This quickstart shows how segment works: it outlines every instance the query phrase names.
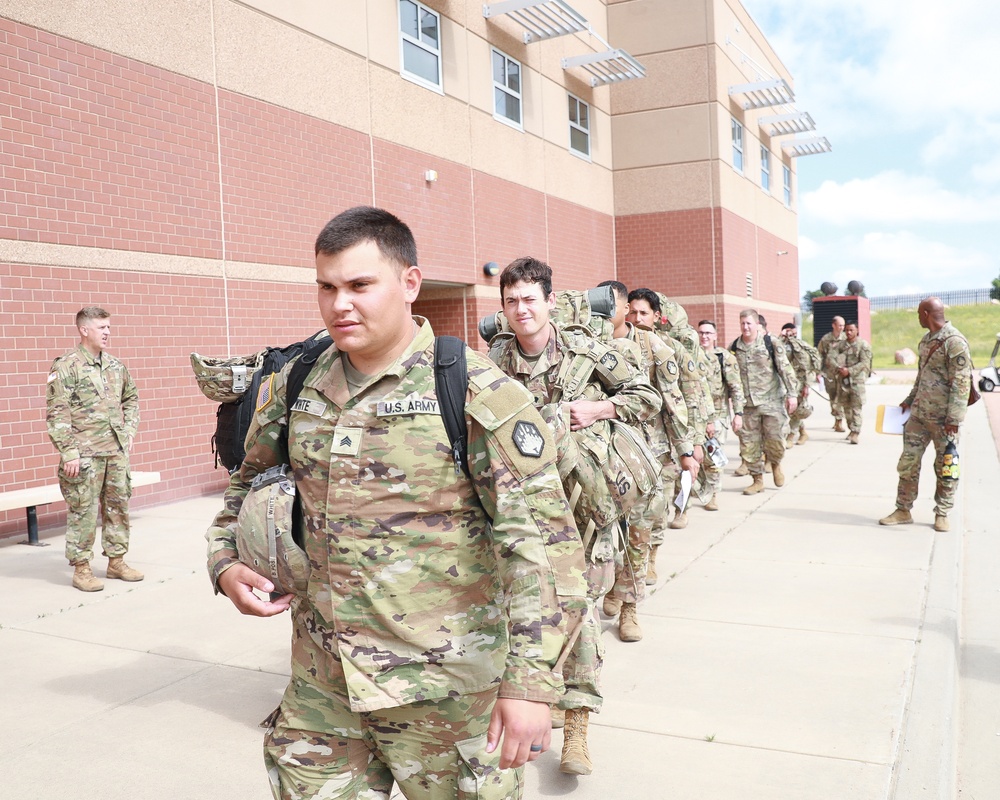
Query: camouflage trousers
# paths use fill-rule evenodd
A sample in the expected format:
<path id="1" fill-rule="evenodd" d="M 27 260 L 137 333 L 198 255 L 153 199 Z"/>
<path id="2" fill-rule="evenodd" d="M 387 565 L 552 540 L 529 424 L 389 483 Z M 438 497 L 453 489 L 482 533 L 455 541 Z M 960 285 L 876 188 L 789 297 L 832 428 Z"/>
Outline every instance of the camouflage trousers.
<path id="1" fill-rule="evenodd" d="M 840 403 L 844 418 L 850 432 L 860 433 L 862 425 L 862 408 L 866 400 L 865 385 L 845 387 L 842 384 L 838 390 L 838 402 Z"/>
<path id="2" fill-rule="evenodd" d="M 81 457 L 79 474 L 72 478 L 66 475 L 61 465 L 58 474 L 61 493 L 67 505 L 67 522 L 65 556 L 71 564 L 81 561 L 90 561 L 94 558 L 93 547 L 96 537 L 99 506 L 101 512 L 103 554 L 109 557 L 123 556 L 127 552 L 130 531 L 128 505 L 132 490 L 128 454 L 122 452 L 115 455 Z"/>
<path id="3" fill-rule="evenodd" d="M 660 516 L 653 521 L 650 537 L 650 547 L 656 547 L 662 545 L 664 541 L 667 529 L 667 523 L 672 509 L 676 509 L 673 502 L 680 490 L 681 470 L 679 464 L 674 461 L 669 451 L 659 457 L 661 468 L 660 472 L 663 502 L 660 507 Z"/>
<path id="4" fill-rule="evenodd" d="M 707 502 L 711 497 L 721 491 L 721 478 L 723 471 L 714 464 L 710 457 L 706 454 L 704 462 L 699 470 L 698 485 L 699 496 Z M 720 446 L 724 446 L 728 439 L 729 429 L 718 419 L 715 424 L 715 437 Z"/>
<path id="5" fill-rule="evenodd" d="M 830 401 L 831 413 L 835 420 L 842 420 L 844 416 L 842 405 L 840 399 L 840 379 L 839 375 L 824 375 L 824 384 Z"/>
<path id="6" fill-rule="evenodd" d="M 264 743 L 264 756 L 274 800 L 389 800 L 394 782 L 408 800 L 520 800 L 523 790 L 523 768 L 499 770 L 500 747 L 491 754 L 486 753 L 487 729 L 498 690 L 440 698 L 372 712 L 354 713 L 339 688 L 326 687 L 293 676 L 278 707 L 261 725 L 267 728 Z"/>
<path id="7" fill-rule="evenodd" d="M 636 505 L 629 514 L 627 532 L 623 532 L 624 544 L 621 550 L 621 556 L 615 560 L 615 579 L 613 589 L 614 596 L 626 603 L 639 603 L 645 596 L 645 580 L 648 564 L 651 537 L 653 525 L 661 525 L 665 510 L 664 492 L 656 492 L 643 503 Z"/>
<path id="8" fill-rule="evenodd" d="M 596 712 L 601 709 L 603 698 L 600 692 L 599 683 L 605 652 L 602 637 L 602 629 L 597 605 L 614 584 L 615 576 L 615 560 L 595 560 L 592 550 L 587 555 L 587 563 L 585 576 L 587 583 L 587 609 L 584 616 L 579 636 L 573 645 L 563 667 L 565 692 L 556 705 L 561 709 L 585 708 Z M 614 531 L 600 531 L 601 536 L 616 535 Z"/>
<path id="9" fill-rule="evenodd" d="M 794 413 L 790 415 L 788 423 L 790 432 L 798 432 L 804 425 L 804 421 L 813 414 L 814 409 L 809 400 L 809 393 L 807 392 L 798 396 L 798 404 Z"/>
<path id="10" fill-rule="evenodd" d="M 922 459 L 928 445 L 933 443 L 935 450 L 934 470 L 936 477 L 935 503 L 934 514 L 946 516 L 953 506 L 959 480 L 942 479 L 941 472 L 944 451 L 950 440 L 958 446 L 959 440 L 958 432 L 952 437 L 945 435 L 943 423 L 927 422 L 911 416 L 904 425 L 903 442 L 903 450 L 898 462 L 897 469 L 899 477 L 896 502 L 896 508 L 904 510 L 911 510 L 918 495 L 918 486 Z"/>
<path id="11" fill-rule="evenodd" d="M 786 428 L 788 417 L 782 406 L 752 406 L 748 405 L 744 407 L 743 424 L 740 434 L 740 456 L 747 465 L 750 475 L 763 475 L 763 462 L 765 455 L 772 464 L 780 463 L 785 453 Z"/>

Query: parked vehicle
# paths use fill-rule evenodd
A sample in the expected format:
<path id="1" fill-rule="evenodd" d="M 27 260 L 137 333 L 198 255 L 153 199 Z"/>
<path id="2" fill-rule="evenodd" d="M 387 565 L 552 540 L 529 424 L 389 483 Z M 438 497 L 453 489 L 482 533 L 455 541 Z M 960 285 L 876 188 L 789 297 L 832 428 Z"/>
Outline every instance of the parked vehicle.
<path id="1" fill-rule="evenodd" d="M 998 352 L 1000 352 L 1000 333 L 997 333 L 997 339 L 988 366 L 981 368 L 980 373 L 980 378 L 978 384 L 980 391 L 985 392 L 992 392 L 1000 383 L 1000 375 L 998 375 L 997 360 Z"/>

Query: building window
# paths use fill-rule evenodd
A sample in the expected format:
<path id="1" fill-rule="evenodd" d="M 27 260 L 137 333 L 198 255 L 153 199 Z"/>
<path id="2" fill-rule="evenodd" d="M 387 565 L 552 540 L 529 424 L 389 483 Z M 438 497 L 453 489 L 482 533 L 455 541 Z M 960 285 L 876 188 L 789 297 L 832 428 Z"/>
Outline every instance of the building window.
<path id="1" fill-rule="evenodd" d="M 440 21 L 439 15 L 420 3 L 410 0 L 400 0 L 399 7 L 402 75 L 424 86 L 440 91 L 442 82 L 441 77 Z"/>
<path id="2" fill-rule="evenodd" d="M 743 125 L 733 118 L 731 121 L 732 133 L 733 155 L 733 166 L 738 172 L 743 173 Z"/>
<path id="3" fill-rule="evenodd" d="M 764 191 L 770 192 L 770 152 L 767 147 L 761 145 L 760 149 L 761 163 L 761 186 Z"/>
<path id="4" fill-rule="evenodd" d="M 568 95 L 569 109 L 570 149 L 571 151 L 589 158 L 590 154 L 589 107 L 587 103 L 572 95 Z"/>
<path id="5" fill-rule="evenodd" d="M 783 166 L 783 182 L 784 202 L 786 206 L 791 207 L 792 203 L 792 174 L 789 166 Z"/>
<path id="6" fill-rule="evenodd" d="M 520 130 L 522 129 L 521 63 L 493 48 L 492 53 L 492 71 L 494 91 L 494 118 L 512 125 Z"/>

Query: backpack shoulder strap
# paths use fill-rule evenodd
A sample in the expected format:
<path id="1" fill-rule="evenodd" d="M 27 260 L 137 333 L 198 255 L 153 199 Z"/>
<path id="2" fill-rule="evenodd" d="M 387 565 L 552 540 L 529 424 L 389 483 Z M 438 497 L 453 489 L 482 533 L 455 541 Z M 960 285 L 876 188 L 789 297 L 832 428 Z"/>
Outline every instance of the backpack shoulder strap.
<path id="1" fill-rule="evenodd" d="M 456 474 L 461 470 L 471 480 L 471 472 L 468 464 L 467 451 L 467 427 L 465 415 L 465 407 L 468 384 L 468 372 L 464 341 L 454 336 L 439 336 L 435 338 L 434 359 L 435 390 L 437 395 L 442 417 L 454 458 Z"/>
<path id="2" fill-rule="evenodd" d="M 770 356 L 776 372 L 780 375 L 780 369 L 778 365 L 774 345 L 770 335 L 765 333 L 763 338 L 767 349 Z"/>

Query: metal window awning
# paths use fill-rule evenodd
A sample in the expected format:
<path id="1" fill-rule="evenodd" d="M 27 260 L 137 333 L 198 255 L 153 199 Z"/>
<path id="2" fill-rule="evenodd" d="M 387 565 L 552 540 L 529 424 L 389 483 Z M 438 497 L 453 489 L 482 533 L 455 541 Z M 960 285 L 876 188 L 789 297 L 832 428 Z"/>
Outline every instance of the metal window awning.
<path id="1" fill-rule="evenodd" d="M 769 134 L 772 138 L 815 130 L 816 124 L 807 112 L 794 111 L 789 113 L 759 117 L 758 124 L 761 129 L 765 129 L 770 126 Z"/>
<path id="2" fill-rule="evenodd" d="M 743 110 L 749 110 L 789 104 L 794 100 L 794 93 L 784 79 L 771 79 L 752 83 L 729 86 L 729 95 L 743 95 L 745 99 L 742 104 Z"/>
<path id="3" fill-rule="evenodd" d="M 483 16 L 487 18 L 507 15 L 521 25 L 525 30 L 523 37 L 524 43 L 552 38 L 573 33 L 589 30 L 589 22 L 563 0 L 506 0 L 502 2 L 483 5 Z"/>
<path id="4" fill-rule="evenodd" d="M 636 59 L 623 50 L 619 49 L 609 49 L 603 52 L 563 58 L 560 64 L 564 70 L 580 67 L 590 75 L 590 84 L 593 88 L 599 85 L 646 77 L 646 70 Z"/>
<path id="5" fill-rule="evenodd" d="M 782 149 L 784 153 L 792 157 L 818 154 L 833 151 L 829 141 L 826 137 L 818 136 L 815 137 L 795 139 L 789 142 L 782 144 Z"/>

